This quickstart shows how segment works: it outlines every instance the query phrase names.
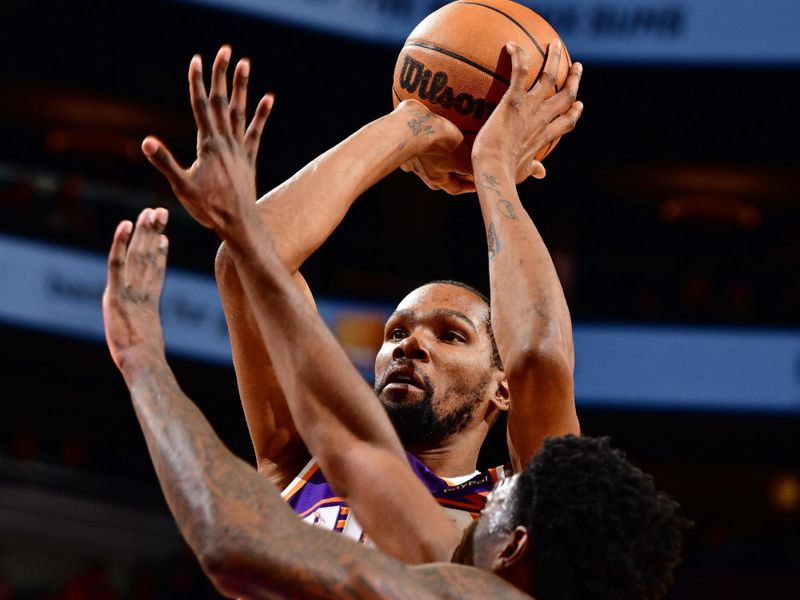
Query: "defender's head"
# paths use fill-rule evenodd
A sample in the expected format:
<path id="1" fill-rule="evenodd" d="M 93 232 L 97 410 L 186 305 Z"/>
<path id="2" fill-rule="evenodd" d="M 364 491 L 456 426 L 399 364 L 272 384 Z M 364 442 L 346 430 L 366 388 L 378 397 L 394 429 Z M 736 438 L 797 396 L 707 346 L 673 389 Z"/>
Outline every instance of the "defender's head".
<path id="1" fill-rule="evenodd" d="M 500 484 L 492 494 L 474 530 L 471 542 L 472 561 L 475 566 L 492 571 L 541 600 L 564 600 L 582 598 L 625 600 L 662 598 L 673 579 L 672 572 L 679 561 L 683 531 L 691 524 L 678 514 L 678 505 L 655 487 L 652 478 L 630 463 L 619 450 L 612 449 L 607 438 L 574 437 L 549 438 L 523 472 Z"/>
<path id="2" fill-rule="evenodd" d="M 447 281 L 436 281 L 417 288 L 402 300 L 385 325 L 384 342 L 376 358 L 375 369 L 375 389 L 405 446 L 410 449 L 425 449 L 440 444 L 449 437 L 468 429 L 488 429 L 499 413 L 508 408 L 508 388 L 491 329 L 489 302 L 481 293 L 465 284 Z"/>

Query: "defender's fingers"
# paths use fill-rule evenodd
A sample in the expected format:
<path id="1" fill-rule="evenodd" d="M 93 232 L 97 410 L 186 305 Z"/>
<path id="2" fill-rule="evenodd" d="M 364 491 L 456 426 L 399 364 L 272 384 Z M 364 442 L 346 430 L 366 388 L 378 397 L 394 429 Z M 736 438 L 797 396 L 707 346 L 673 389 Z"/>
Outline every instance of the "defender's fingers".
<path id="1" fill-rule="evenodd" d="M 185 188 L 188 176 L 186 172 L 175 160 L 168 148 L 159 140 L 153 136 L 149 136 L 142 142 L 142 150 L 149 161 L 154 166 L 165 176 L 170 183 L 172 187 L 176 192 Z"/>
<path id="2" fill-rule="evenodd" d="M 533 87 L 530 93 L 548 97 L 555 94 L 557 83 L 557 76 L 561 58 L 561 49 L 562 45 L 560 39 L 554 39 L 548 46 L 547 54 L 544 67 L 536 83 Z"/>
<path id="3" fill-rule="evenodd" d="M 270 93 L 264 96 L 259 103 L 252 121 L 249 126 L 245 135 L 245 150 L 251 161 L 255 160 L 263 130 L 267 120 L 271 112 L 274 102 L 274 95 Z"/>
<path id="4" fill-rule="evenodd" d="M 509 89 L 519 92 L 525 92 L 525 83 L 528 77 L 530 68 L 530 57 L 527 51 L 520 46 L 512 42 L 508 42 L 505 47 L 511 58 L 512 67 L 511 74 L 511 79 Z"/>
<path id="5" fill-rule="evenodd" d="M 143 258 L 144 268 L 144 275 L 143 282 L 152 294 L 159 293 L 163 283 L 166 261 L 167 246 L 165 243 L 166 237 L 163 233 L 168 221 L 169 214 L 166 208 L 157 208 L 150 214 L 150 221 L 153 235 L 149 235 L 144 249 L 145 253 Z"/>
<path id="6" fill-rule="evenodd" d="M 190 99 L 193 113 L 198 130 L 198 136 L 202 137 L 211 133 L 212 129 L 212 123 L 209 113 L 208 98 L 203 79 L 202 61 L 200 55 L 195 55 L 191 60 L 189 69 Z"/>
<path id="7" fill-rule="evenodd" d="M 229 110 L 231 126 L 234 134 L 237 138 L 241 138 L 245 134 L 246 118 L 246 113 L 247 91 L 250 69 L 250 63 L 248 59 L 243 59 L 238 62 L 234 72 L 233 87 Z"/>
<path id="8" fill-rule="evenodd" d="M 230 133 L 230 123 L 228 111 L 227 71 L 231 56 L 231 50 L 229 46 L 222 46 L 218 52 L 212 67 L 211 92 L 209 96 L 209 102 L 213 117 L 221 133 Z"/>
<path id="9" fill-rule="evenodd" d="M 169 245 L 169 241 L 167 235 L 161 234 L 158 240 L 158 245 L 156 266 L 155 273 L 157 276 L 154 280 L 153 293 L 159 296 L 163 288 Z"/>
<path id="10" fill-rule="evenodd" d="M 115 294 L 120 288 L 124 286 L 124 278 L 127 250 L 128 243 L 130 239 L 133 227 L 133 223 L 127 219 L 119 223 L 115 231 L 108 258 L 108 272 L 107 287 L 110 293 Z"/>
<path id="11" fill-rule="evenodd" d="M 151 208 L 146 208 L 139 213 L 128 247 L 126 262 L 126 275 L 125 279 L 126 285 L 132 286 L 137 286 L 141 284 L 143 272 L 144 257 L 146 253 L 148 244 L 148 239 L 152 232 L 152 221 L 154 212 Z"/>

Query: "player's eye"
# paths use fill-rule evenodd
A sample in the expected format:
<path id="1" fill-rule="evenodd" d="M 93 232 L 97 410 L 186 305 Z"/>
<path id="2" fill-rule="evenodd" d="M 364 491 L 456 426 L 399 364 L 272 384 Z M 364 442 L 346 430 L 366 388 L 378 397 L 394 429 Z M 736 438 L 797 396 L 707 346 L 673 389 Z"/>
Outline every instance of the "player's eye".
<path id="1" fill-rule="evenodd" d="M 465 336 L 461 332 L 452 330 L 448 330 L 443 333 L 440 337 L 443 341 L 452 342 L 465 342 L 466 340 Z"/>
<path id="2" fill-rule="evenodd" d="M 399 328 L 395 328 L 390 331 L 386 339 L 393 340 L 399 340 L 403 339 L 407 337 L 407 333 L 403 330 Z"/>

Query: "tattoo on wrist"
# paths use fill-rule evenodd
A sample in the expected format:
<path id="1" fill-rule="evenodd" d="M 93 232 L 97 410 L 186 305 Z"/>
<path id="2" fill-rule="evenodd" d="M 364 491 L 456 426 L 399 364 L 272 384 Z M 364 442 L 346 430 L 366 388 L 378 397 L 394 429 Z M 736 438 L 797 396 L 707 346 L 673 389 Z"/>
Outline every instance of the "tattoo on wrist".
<path id="1" fill-rule="evenodd" d="M 499 189 L 500 185 L 499 181 L 496 176 L 485 172 L 482 174 L 482 178 L 484 185 L 496 191 Z"/>
<path id="2" fill-rule="evenodd" d="M 501 198 L 497 203 L 498 210 L 501 214 L 509 219 L 514 220 L 518 219 L 514 205 L 509 201 L 505 199 Z"/>
<path id="3" fill-rule="evenodd" d="M 491 222 L 487 230 L 487 238 L 489 258 L 490 260 L 495 258 L 500 252 L 500 241 L 496 231 L 495 226 L 493 222 Z"/>
<path id="4" fill-rule="evenodd" d="M 423 133 L 427 136 L 433 135 L 435 131 L 433 126 L 430 122 L 434 116 L 432 113 L 424 113 L 420 111 L 416 111 L 412 113 L 415 117 L 408 121 L 408 127 L 411 129 L 412 133 L 415 137 Z"/>
<path id="5" fill-rule="evenodd" d="M 501 190 L 500 182 L 496 176 L 488 173 L 483 173 L 481 177 L 483 185 L 488 189 L 494 192 L 498 198 L 496 205 L 501 215 L 511 220 L 518 220 L 518 218 L 514 204 L 505 198 Z"/>

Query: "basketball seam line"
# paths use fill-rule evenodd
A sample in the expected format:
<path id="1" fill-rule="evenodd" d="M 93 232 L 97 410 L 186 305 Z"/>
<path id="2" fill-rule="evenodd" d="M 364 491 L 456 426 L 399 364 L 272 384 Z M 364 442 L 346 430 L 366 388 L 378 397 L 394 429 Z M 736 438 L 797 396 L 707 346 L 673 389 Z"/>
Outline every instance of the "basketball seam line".
<path id="1" fill-rule="evenodd" d="M 410 46 L 421 47 L 441 53 L 472 66 L 477 69 L 510 86 L 510 81 L 506 79 L 489 69 L 463 56 L 443 48 L 424 42 L 410 42 L 406 47 Z"/>
<path id="2" fill-rule="evenodd" d="M 499 9 L 488 5 L 477 2 L 461 2 L 461 4 L 473 5 L 483 7 L 495 11 L 508 19 L 521 29 L 534 45 L 544 59 L 545 53 L 531 33 L 529 33 L 525 27 L 511 16 Z"/>

